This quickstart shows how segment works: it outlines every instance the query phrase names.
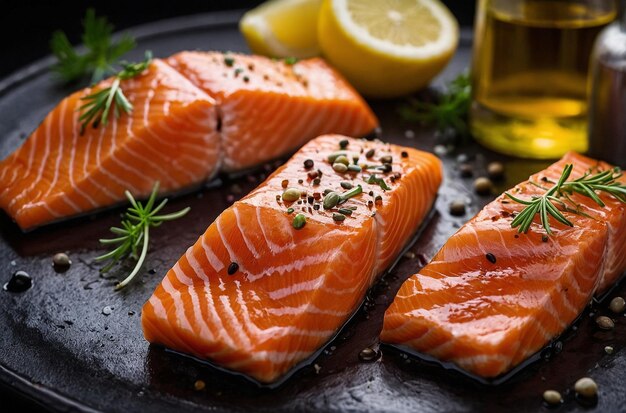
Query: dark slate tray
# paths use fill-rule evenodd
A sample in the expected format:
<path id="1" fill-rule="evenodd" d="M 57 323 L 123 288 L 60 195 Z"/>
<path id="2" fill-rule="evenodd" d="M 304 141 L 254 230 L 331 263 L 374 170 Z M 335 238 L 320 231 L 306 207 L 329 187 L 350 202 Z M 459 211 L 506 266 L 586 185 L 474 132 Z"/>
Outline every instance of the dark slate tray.
<path id="1" fill-rule="evenodd" d="M 113 292 L 114 279 L 101 278 L 92 259 L 102 251 L 96 239 L 108 235 L 108 227 L 118 222 L 121 209 L 110 210 L 23 234 L 5 214 L 0 214 L 0 283 L 4 284 L 15 270 L 26 270 L 34 279 L 34 287 L 21 295 L 0 290 L 0 384 L 54 411 L 165 412 L 198 411 L 410 411 L 538 411 L 546 409 L 540 396 L 545 389 L 554 388 L 564 393 L 565 403 L 558 410 L 579 411 L 589 409 L 576 401 L 571 388 L 578 377 L 589 375 L 597 380 L 601 390 L 595 410 L 603 412 L 626 410 L 626 353 L 622 348 L 626 340 L 626 319 L 618 316 L 615 331 L 597 331 L 589 309 L 553 349 L 546 349 L 540 359 L 500 386 L 486 386 L 447 368 L 406 356 L 384 346 L 382 358 L 372 363 L 359 362 L 358 353 L 366 346 L 376 346 L 384 312 L 403 280 L 418 270 L 465 220 L 469 219 L 491 197 L 476 197 L 471 190 L 471 179 L 459 179 L 455 158 L 460 151 L 474 157 L 478 173 L 484 173 L 484 161 L 499 159 L 507 165 L 506 180 L 498 185 L 499 192 L 544 167 L 546 163 L 508 159 L 470 145 L 444 158 L 447 176 L 437 201 L 435 214 L 412 249 L 416 258 L 404 258 L 369 295 L 366 304 L 315 361 L 321 368 L 317 374 L 312 365 L 304 367 L 277 389 L 268 390 L 188 358 L 149 346 L 142 338 L 139 311 L 165 272 L 228 204 L 232 196 L 240 197 L 258 184 L 272 167 L 235 177 L 223 177 L 193 193 L 176 197 L 171 203 L 171 210 L 191 205 L 191 214 L 152 232 L 151 253 L 138 281 L 120 293 Z M 50 109 L 71 90 L 55 84 L 48 70 L 52 59 L 46 58 L 0 82 L 0 158 L 16 149 Z M 151 49 L 159 57 L 184 49 L 247 51 L 236 25 L 241 13 L 219 13 L 178 18 L 143 26 L 132 31 L 139 39 L 139 49 L 130 59 L 141 58 L 141 50 Z M 435 143 L 433 131 L 404 123 L 397 115 L 398 101 L 371 102 L 383 125 L 382 138 L 391 142 L 431 150 Z M 471 48 L 471 33 L 463 32 L 461 47 L 452 62 L 436 84 L 453 77 L 468 65 Z M 74 265 L 64 274 L 55 273 L 51 265 L 52 254 L 62 251 L 69 253 Z M 448 214 L 448 201 L 461 196 L 471 202 L 466 216 L 457 219 Z M 206 382 L 205 390 L 194 391 L 194 382 L 200 378 Z M 606 302 L 596 305 L 595 314 L 607 314 Z M 604 354 L 606 344 L 615 347 L 613 355 Z M 111 305 L 113 313 L 106 317 L 101 309 Z M 414 130 L 415 138 L 406 137 L 406 130 Z M 618 288 L 613 294 L 624 293 L 625 288 Z"/>

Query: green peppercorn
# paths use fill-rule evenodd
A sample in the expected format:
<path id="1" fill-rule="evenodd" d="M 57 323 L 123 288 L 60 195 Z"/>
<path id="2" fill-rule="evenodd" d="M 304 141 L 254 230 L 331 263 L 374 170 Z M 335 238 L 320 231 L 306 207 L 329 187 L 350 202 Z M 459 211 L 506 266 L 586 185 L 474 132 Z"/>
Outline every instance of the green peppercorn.
<path id="1" fill-rule="evenodd" d="M 324 209 L 331 209 L 335 207 L 339 202 L 341 199 L 341 195 L 336 192 L 332 191 L 334 192 L 330 192 L 324 197 L 323 204 Z"/>
<path id="2" fill-rule="evenodd" d="M 296 188 L 288 188 L 283 192 L 282 197 L 283 200 L 289 202 L 293 202 L 298 200 L 301 196 L 301 191 Z"/>
<path id="3" fill-rule="evenodd" d="M 300 213 L 295 216 L 293 220 L 292 225 L 296 230 L 302 229 L 305 226 L 306 222 L 306 217 L 304 214 Z"/>
<path id="4" fill-rule="evenodd" d="M 340 163 L 346 165 L 347 167 L 350 163 L 348 159 L 345 155 L 340 155 L 335 159 L 334 163 Z"/>
<path id="5" fill-rule="evenodd" d="M 354 212 L 350 209 L 346 208 L 341 208 L 337 210 L 339 213 L 348 216 L 349 216 Z"/>
<path id="6" fill-rule="evenodd" d="M 327 157 L 328 162 L 332 164 L 335 163 L 336 159 L 340 156 L 344 156 L 345 158 L 346 152 L 344 151 L 340 151 L 332 153 Z"/>

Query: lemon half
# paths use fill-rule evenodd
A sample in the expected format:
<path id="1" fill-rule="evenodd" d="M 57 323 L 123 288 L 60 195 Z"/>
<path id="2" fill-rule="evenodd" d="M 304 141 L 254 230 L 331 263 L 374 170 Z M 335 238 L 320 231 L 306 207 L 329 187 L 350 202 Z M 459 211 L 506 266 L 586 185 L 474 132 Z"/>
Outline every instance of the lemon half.
<path id="1" fill-rule="evenodd" d="M 446 65 L 456 50 L 459 36 L 458 22 L 447 8 L 437 0 L 324 0 L 319 16 L 318 27 L 318 41 L 324 56 L 362 93 L 374 97 L 392 97 L 408 94 L 426 86 Z"/>
<path id="2" fill-rule="evenodd" d="M 271 0 L 246 13 L 240 21 L 240 29 L 253 53 L 276 57 L 292 57 L 303 58 L 316 56 L 320 54 L 317 36 L 318 15 L 323 0 Z"/>

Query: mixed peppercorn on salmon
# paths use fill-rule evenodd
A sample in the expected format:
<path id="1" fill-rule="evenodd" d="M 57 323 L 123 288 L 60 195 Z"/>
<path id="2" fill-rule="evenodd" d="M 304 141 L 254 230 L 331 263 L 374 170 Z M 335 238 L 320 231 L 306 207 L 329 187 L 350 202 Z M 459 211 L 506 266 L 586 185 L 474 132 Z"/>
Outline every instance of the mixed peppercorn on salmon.
<path id="1" fill-rule="evenodd" d="M 0 163 L 0 205 L 24 230 L 67 217 L 109 206 L 124 200 L 124 191 L 128 189 L 139 198 L 147 196 L 157 180 L 163 194 L 207 180 L 222 169 L 228 172 L 250 167 L 293 152 L 303 144 L 321 133 L 330 132 L 362 136 L 372 131 L 379 124 L 369 107 L 340 76 L 320 59 L 306 60 L 291 64 L 262 57 L 206 52 L 182 52 L 166 60 L 155 59 L 142 75 L 120 82 L 123 92 L 133 107 L 133 112 L 116 117 L 111 113 L 107 124 L 81 129 L 80 108 L 85 102 L 83 98 L 110 85 L 112 78 L 72 94 L 51 111 L 24 144 Z"/>
<path id="2" fill-rule="evenodd" d="M 578 213 L 562 211 L 573 227 L 556 222 L 552 223 L 553 236 L 546 235 L 537 215 L 528 233 L 520 233 L 511 226 L 512 218 L 525 207 L 502 194 L 450 238 L 429 264 L 403 284 L 385 316 L 381 340 L 454 363 L 466 371 L 488 378 L 496 377 L 512 369 L 561 334 L 583 310 L 595 293 L 603 292 L 626 271 L 626 204 L 604 193 L 597 194 L 606 205 L 602 208 L 590 198 L 574 193 L 570 198 L 579 208 Z M 608 170 L 612 166 L 570 152 L 562 159 L 509 191 L 516 197 L 526 199 L 545 193 L 541 187 L 558 180 L 566 164 L 574 164 L 572 179 L 580 177 L 588 171 Z"/>
<path id="3" fill-rule="evenodd" d="M 143 331 L 147 341 L 208 360 L 266 383 L 275 381 L 330 340 L 359 306 L 369 288 L 383 271 L 391 264 L 421 224 L 434 202 L 442 177 L 440 161 L 433 155 L 413 149 L 328 134 L 311 141 L 256 189 L 222 213 L 170 270 L 142 310 Z"/>
<path id="4" fill-rule="evenodd" d="M 87 126 L 82 134 L 79 107 L 84 104 L 82 98 L 111 84 L 109 79 L 92 88 L 87 88 L 70 95 L 48 114 L 41 124 L 20 148 L 0 163 L 0 206 L 24 229 L 29 228 L 114 204 L 125 199 L 123 191 L 128 190 L 140 197 L 148 195 L 156 181 L 160 181 L 162 192 L 168 192 L 207 179 L 217 172 L 220 156 L 220 138 L 217 131 L 217 113 L 214 99 L 196 87 L 187 79 L 161 60 L 154 60 L 143 76 L 123 81 L 124 92 L 134 106 L 134 110 L 117 118 L 112 115 L 108 125 L 95 128 Z"/>
<path id="5" fill-rule="evenodd" d="M 341 76 L 327 65 L 322 59 L 316 58 L 289 63 L 256 56 L 230 53 L 225 55 L 217 52 L 181 52 L 169 58 L 167 62 L 217 101 L 220 112 L 223 159 L 223 168 L 228 171 L 241 170 L 295 151 L 312 138 L 328 133 L 333 133 L 360 137 L 373 130 L 379 123 L 364 101 Z"/>

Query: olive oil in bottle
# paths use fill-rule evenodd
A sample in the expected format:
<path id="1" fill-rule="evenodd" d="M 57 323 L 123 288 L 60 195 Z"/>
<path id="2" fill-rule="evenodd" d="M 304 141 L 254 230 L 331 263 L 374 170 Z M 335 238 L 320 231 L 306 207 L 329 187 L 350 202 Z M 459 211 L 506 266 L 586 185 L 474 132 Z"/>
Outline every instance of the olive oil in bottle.
<path id="1" fill-rule="evenodd" d="M 476 139 L 484 145 L 499 152 L 527 158 L 556 158 L 571 150 L 583 152 L 587 150 L 587 78 L 590 54 L 597 34 L 616 17 L 616 6 L 613 0 L 598 1 L 551 0 L 481 0 L 476 26 L 473 65 L 473 102 L 470 115 L 471 130 Z"/>
<path id="2" fill-rule="evenodd" d="M 622 14 L 621 21 L 615 22 L 603 30 L 597 39 L 591 61 L 589 125 L 589 155 L 595 158 L 603 160 L 626 169 L 626 0 L 622 0 L 621 10 Z"/>

